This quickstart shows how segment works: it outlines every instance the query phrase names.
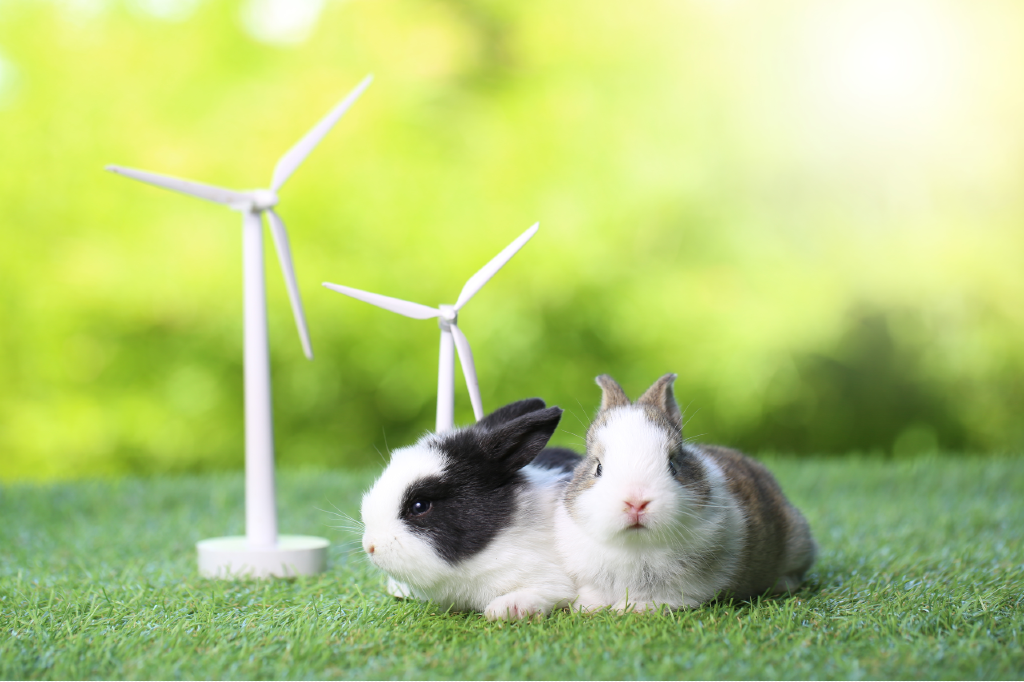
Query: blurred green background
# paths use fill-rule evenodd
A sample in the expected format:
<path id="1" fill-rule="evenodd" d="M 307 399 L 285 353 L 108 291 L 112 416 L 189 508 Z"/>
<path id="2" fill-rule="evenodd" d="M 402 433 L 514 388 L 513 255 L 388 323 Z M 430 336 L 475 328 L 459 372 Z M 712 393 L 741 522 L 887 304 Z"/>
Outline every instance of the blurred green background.
<path id="1" fill-rule="evenodd" d="M 1024 5 L 1013 0 L 654 0 L 638 3 L 488 0 L 0 0 L 0 480 L 241 468 L 241 221 L 225 209 L 103 173 L 104 164 L 118 163 L 236 188 L 264 187 L 279 156 L 369 71 L 377 81 L 283 189 L 281 212 L 288 226 L 317 359 L 304 360 L 271 244 L 267 255 L 277 456 L 281 466 L 366 466 L 433 426 L 438 342 L 435 322 L 407 320 L 320 288 L 326 280 L 429 304 L 453 302 L 466 278 L 537 219 L 540 234 L 465 308 L 459 323 L 473 345 L 486 409 L 535 394 L 567 409 L 557 441 L 577 445 L 600 396 L 592 378 L 607 371 L 634 397 L 663 373 L 674 370 L 689 435 L 759 451 L 905 454 L 928 451 L 1021 451 L 1024 438 Z M 457 422 L 472 419 L 461 373 L 457 374 Z"/>

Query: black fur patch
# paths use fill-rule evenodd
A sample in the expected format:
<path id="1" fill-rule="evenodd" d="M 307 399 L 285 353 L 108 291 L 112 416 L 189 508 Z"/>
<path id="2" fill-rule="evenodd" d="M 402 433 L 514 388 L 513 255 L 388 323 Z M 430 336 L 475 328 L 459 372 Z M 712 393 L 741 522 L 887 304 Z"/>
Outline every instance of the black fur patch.
<path id="1" fill-rule="evenodd" d="M 518 401 L 499 408 L 476 423 L 472 428 L 487 430 L 491 430 L 528 413 L 545 409 L 546 405 L 543 399 L 537 398 L 531 398 Z"/>
<path id="2" fill-rule="evenodd" d="M 446 456 L 447 463 L 443 475 L 421 479 L 410 485 L 404 496 L 400 513 L 403 522 L 414 532 L 428 539 L 442 558 L 452 565 L 469 558 L 482 550 L 504 529 L 511 525 L 521 488 L 527 484 L 520 470 L 535 459 L 557 427 L 562 411 L 557 407 L 529 411 L 511 419 L 486 421 L 506 409 L 529 401 L 520 401 L 497 411 L 474 426 L 439 435 L 434 443 Z M 430 511 L 418 516 L 412 516 L 411 507 L 417 501 L 430 501 Z"/>
<path id="3" fill-rule="evenodd" d="M 572 473 L 577 465 L 585 458 L 571 449 L 558 447 L 552 448 L 545 448 L 533 461 L 530 465 L 542 468 L 559 471 L 566 474 Z"/>

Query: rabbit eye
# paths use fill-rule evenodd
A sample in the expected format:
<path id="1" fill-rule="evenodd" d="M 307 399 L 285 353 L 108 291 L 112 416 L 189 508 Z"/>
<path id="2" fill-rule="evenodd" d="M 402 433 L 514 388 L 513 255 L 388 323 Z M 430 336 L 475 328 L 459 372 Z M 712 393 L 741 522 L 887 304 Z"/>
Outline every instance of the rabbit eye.
<path id="1" fill-rule="evenodd" d="M 595 477 L 600 477 L 602 474 L 602 464 L 598 461 L 594 474 Z"/>
<path id="2" fill-rule="evenodd" d="M 409 506 L 409 513 L 413 516 L 421 516 L 429 511 L 432 505 L 429 500 L 416 500 Z"/>
<path id="3" fill-rule="evenodd" d="M 670 458 L 668 465 L 671 476 L 676 477 L 678 473 L 677 467 L 674 462 Z"/>

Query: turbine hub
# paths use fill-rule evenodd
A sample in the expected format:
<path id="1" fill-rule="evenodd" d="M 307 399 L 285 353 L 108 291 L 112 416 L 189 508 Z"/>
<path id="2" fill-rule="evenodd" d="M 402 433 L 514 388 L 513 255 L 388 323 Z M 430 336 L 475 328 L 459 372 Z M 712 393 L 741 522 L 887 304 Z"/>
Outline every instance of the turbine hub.
<path id="1" fill-rule="evenodd" d="M 446 331 L 450 330 L 450 326 L 457 322 L 458 313 L 453 306 L 443 304 L 438 307 L 441 313 L 438 319 L 438 324 L 441 329 Z"/>
<path id="2" fill-rule="evenodd" d="M 279 201 L 278 196 L 271 190 L 262 189 L 260 190 L 253 190 L 251 193 L 253 197 L 252 209 L 259 211 L 267 210 L 277 205 Z"/>

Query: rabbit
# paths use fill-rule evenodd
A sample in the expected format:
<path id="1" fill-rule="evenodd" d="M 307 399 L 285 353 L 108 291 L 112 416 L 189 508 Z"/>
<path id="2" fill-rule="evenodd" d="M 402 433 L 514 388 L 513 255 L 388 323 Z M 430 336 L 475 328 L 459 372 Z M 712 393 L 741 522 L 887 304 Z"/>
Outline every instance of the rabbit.
<path id="1" fill-rule="evenodd" d="M 666 374 L 632 404 L 613 378 L 604 374 L 596 379 L 603 391 L 600 409 L 586 436 L 587 455 L 567 485 L 555 513 L 556 545 L 563 566 L 577 584 L 577 598 L 572 608 L 591 610 L 607 607 L 622 611 L 693 607 L 713 599 L 731 597 L 743 599 L 768 593 L 783 593 L 798 588 L 818 552 L 805 517 L 785 498 L 776 480 L 763 465 L 737 451 L 723 447 L 683 442 L 681 414 L 671 390 L 676 374 Z"/>
<path id="2" fill-rule="evenodd" d="M 543 399 L 526 399 L 502 407 L 471 426 L 438 434 L 430 433 L 411 446 L 395 450 L 388 465 L 362 499 L 363 547 L 372 563 L 389 575 L 388 592 L 396 596 L 412 597 L 458 611 L 481 611 L 489 620 L 532 618 L 566 606 L 574 593 L 574 583 L 560 567 L 553 551 L 553 515 L 560 491 L 582 457 L 569 450 L 554 448 L 542 450 L 560 422 L 562 410 L 557 407 L 546 408 Z"/>

